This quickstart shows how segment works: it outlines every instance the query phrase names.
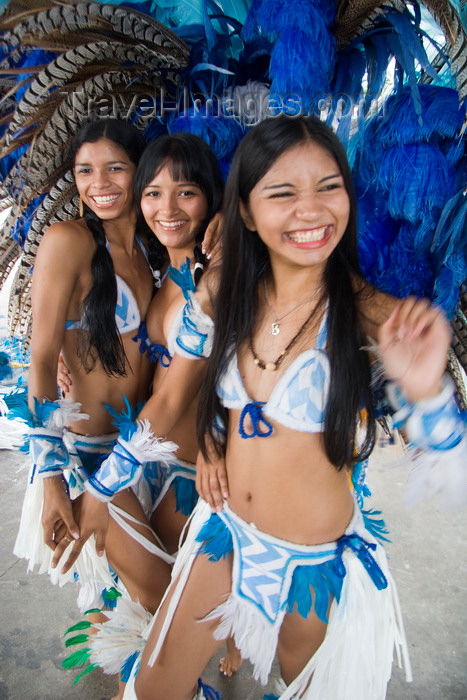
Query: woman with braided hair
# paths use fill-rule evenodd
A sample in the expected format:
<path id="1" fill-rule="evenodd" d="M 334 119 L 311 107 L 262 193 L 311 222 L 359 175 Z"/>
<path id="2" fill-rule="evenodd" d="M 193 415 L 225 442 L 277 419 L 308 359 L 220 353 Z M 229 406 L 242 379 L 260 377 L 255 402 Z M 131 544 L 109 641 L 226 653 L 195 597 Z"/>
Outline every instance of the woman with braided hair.
<path id="1" fill-rule="evenodd" d="M 206 229 L 222 202 L 223 180 L 214 154 L 201 138 L 187 133 L 160 137 L 147 148 L 136 171 L 145 143 L 136 128 L 112 119 L 90 124 L 76 136 L 73 151 L 74 175 L 83 206 L 83 218 L 50 226 L 44 235 L 37 257 L 33 283 L 33 314 L 30 395 L 31 410 L 39 426 L 30 431 L 33 465 L 32 484 L 28 489 L 15 553 L 36 562 L 30 547 L 31 499 L 43 485 L 44 499 L 41 530 L 51 553 L 42 555 L 41 564 L 50 566 L 52 578 L 62 582 L 77 572 L 82 584 L 79 603 L 82 610 L 102 606 L 101 591 L 116 582 L 153 614 L 167 586 L 182 527 L 197 500 L 193 463 L 196 458 L 195 403 L 169 436 L 179 444 L 177 463 L 166 473 L 175 443 L 157 443 L 155 449 L 138 448 L 145 464 L 141 480 L 116 498 L 105 512 L 109 532 L 96 531 L 96 543 L 86 543 L 87 503 L 96 499 L 82 492 L 90 476 L 99 488 L 99 464 L 117 441 L 118 433 L 109 434 L 115 424 L 123 436 L 154 381 L 155 388 L 163 381 L 186 296 L 193 291 L 207 261 L 201 247 Z M 70 379 L 60 388 L 71 397 L 55 402 L 57 365 L 60 351 Z M 148 257 L 154 267 L 158 294 L 153 297 L 153 276 Z M 72 554 L 64 552 L 74 538 L 77 542 Z M 78 482 L 80 495 L 76 498 L 73 489 Z M 64 425 L 59 426 L 57 418 L 62 412 Z M 118 577 L 110 574 L 106 560 Z M 33 544 L 42 544 L 38 533 Z"/>
<path id="2" fill-rule="evenodd" d="M 133 180 L 145 143 L 142 134 L 129 124 L 113 119 L 93 122 L 83 127 L 75 138 L 70 158 L 84 213 L 80 219 L 52 224 L 42 237 L 35 263 L 32 287 L 32 309 L 31 366 L 29 378 L 29 403 L 34 425 L 29 437 L 34 471 L 26 495 L 21 525 L 15 548 L 17 555 L 29 559 L 30 568 L 39 563 L 42 571 L 54 566 L 72 539 L 78 537 L 79 533 L 72 507 L 74 491 L 95 469 L 100 456 L 111 451 L 116 435 L 106 404 L 118 412 L 125 408 L 124 396 L 135 411 L 138 402 L 146 399 L 153 372 L 151 365 L 132 340 L 146 314 L 154 289 L 154 279 L 148 257 L 146 241 L 136 235 L 145 228 L 138 222 L 133 195 Z M 69 399 L 57 401 L 57 365 L 60 351 L 70 370 L 73 381 Z M 99 578 L 90 563 L 90 570 L 79 572 L 82 581 Z M 32 527 L 37 513 L 32 504 L 39 508 L 43 528 Z M 82 603 L 91 608 L 98 590 Z M 51 569 L 53 579 L 63 581 L 61 574 Z M 102 575 L 107 568 L 96 562 Z M 43 508 L 40 496 L 43 488 Z"/>
<path id="3" fill-rule="evenodd" d="M 137 429 L 132 434 L 128 425 L 113 453 L 87 482 L 80 517 L 80 540 L 74 543 L 64 567 L 65 571 L 73 564 L 90 534 L 95 533 L 97 550 L 104 551 L 134 601 L 138 601 L 146 611 L 154 612 L 162 597 L 159 582 L 166 577 L 155 579 L 153 559 L 158 558 L 170 565 L 178 548 L 181 531 L 197 500 L 194 465 L 198 450 L 196 435 L 197 388 L 186 392 L 184 409 L 163 431 L 164 435 L 177 446 L 176 458 L 169 465 L 155 461 L 144 464 L 134 446 L 135 438 L 139 440 Z M 163 270 L 160 288 L 135 339 L 139 342 L 141 352 L 147 354 L 156 365 L 150 407 L 140 414 L 170 414 L 170 407 L 161 391 L 175 352 L 181 351 L 175 342 L 181 323 L 184 305 L 195 291 L 207 264 L 201 247 L 207 226 L 221 206 L 223 191 L 221 171 L 213 152 L 201 138 L 189 133 L 176 133 L 159 137 L 147 147 L 140 161 L 135 178 L 135 195 L 138 209 L 154 235 L 153 249 L 158 269 Z M 242 662 L 232 646 L 220 669 L 229 676 Z M 171 403 L 178 401 L 178 391 L 174 386 Z"/>

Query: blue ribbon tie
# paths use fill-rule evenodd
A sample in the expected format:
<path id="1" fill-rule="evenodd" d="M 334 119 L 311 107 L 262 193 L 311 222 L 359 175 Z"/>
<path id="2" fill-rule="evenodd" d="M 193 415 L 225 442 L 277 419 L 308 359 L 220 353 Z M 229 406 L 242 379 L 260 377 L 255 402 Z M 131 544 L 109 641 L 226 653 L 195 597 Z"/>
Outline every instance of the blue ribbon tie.
<path id="1" fill-rule="evenodd" d="M 368 573 L 378 590 L 386 589 L 388 583 L 386 577 L 372 555 L 369 550 L 376 550 L 377 544 L 367 542 L 357 534 L 345 535 L 337 541 L 336 574 L 342 578 L 346 575 L 346 571 L 342 556 L 343 551 L 345 547 L 350 548 L 356 555 Z"/>
<path id="2" fill-rule="evenodd" d="M 266 437 L 270 436 L 273 430 L 272 426 L 264 417 L 262 413 L 262 408 L 265 404 L 265 402 L 253 402 L 246 404 L 242 411 L 239 421 L 239 433 L 243 439 L 254 437 Z M 245 419 L 248 415 L 252 424 L 252 432 L 248 433 L 245 431 L 244 424 Z M 266 431 L 260 431 L 261 424 L 266 427 Z"/>

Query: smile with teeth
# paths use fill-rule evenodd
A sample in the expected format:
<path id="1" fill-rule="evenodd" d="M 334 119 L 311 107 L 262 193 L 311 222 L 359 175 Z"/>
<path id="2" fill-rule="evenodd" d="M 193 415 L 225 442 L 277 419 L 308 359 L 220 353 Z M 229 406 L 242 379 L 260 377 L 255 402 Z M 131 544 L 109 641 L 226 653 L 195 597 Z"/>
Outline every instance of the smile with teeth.
<path id="1" fill-rule="evenodd" d="M 93 195 L 92 198 L 94 202 L 98 205 L 104 205 L 113 203 L 120 196 L 117 194 L 113 194 L 111 195 Z"/>
<path id="2" fill-rule="evenodd" d="M 161 227 L 169 229 L 174 229 L 184 225 L 186 222 L 185 220 L 169 221 L 165 221 L 159 220 L 158 222 Z"/>
<path id="3" fill-rule="evenodd" d="M 301 231 L 296 231 L 287 233 L 287 237 L 294 242 L 299 243 L 303 243 L 319 241 L 325 238 L 328 231 L 329 226 L 325 226 L 321 228 L 312 229 Z"/>

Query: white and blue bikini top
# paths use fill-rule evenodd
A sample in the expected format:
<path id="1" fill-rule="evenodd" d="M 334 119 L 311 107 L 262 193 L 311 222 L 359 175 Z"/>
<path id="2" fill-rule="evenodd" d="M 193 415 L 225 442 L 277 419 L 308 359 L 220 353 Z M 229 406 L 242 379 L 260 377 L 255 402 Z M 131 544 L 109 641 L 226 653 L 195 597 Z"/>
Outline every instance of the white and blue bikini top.
<path id="1" fill-rule="evenodd" d="M 115 320 L 118 332 L 121 334 L 132 332 L 139 328 L 141 321 L 140 313 L 137 301 L 130 287 L 119 275 L 115 275 L 117 286 L 117 301 L 115 311 Z M 65 330 L 72 330 L 76 329 L 83 330 L 87 330 L 87 326 L 83 317 L 79 320 L 75 321 L 65 321 Z M 149 265 L 147 252 L 144 246 L 137 237 L 136 240 L 140 246 Z"/>
<path id="2" fill-rule="evenodd" d="M 330 374 L 329 359 L 325 349 L 327 338 L 327 310 L 319 329 L 315 348 L 304 351 L 294 360 L 279 379 L 267 402 L 253 401 L 246 392 L 238 367 L 237 356 L 234 354 L 222 373 L 217 386 L 217 393 L 222 404 L 227 408 L 241 410 L 239 425 L 239 433 L 243 438 L 269 436 L 273 429 L 267 418 L 272 419 L 285 426 L 299 431 L 312 433 L 324 431 L 325 411 L 329 388 Z M 244 422 L 247 415 L 250 419 L 252 427 L 247 433 Z"/>
<path id="3" fill-rule="evenodd" d="M 148 336 L 146 325 L 143 321 L 139 328 L 138 333 L 133 339 L 136 342 L 140 341 L 140 353 L 148 352 L 149 360 L 154 363 L 159 362 L 162 366 L 167 368 L 170 364 L 174 353 L 179 350 L 178 343 L 178 338 L 182 324 L 184 323 L 189 314 L 185 309 L 191 309 L 192 305 L 191 298 L 196 289 L 190 265 L 190 259 L 187 257 L 185 261 L 178 270 L 170 264 L 164 277 L 168 276 L 181 290 L 186 301 L 186 307 L 181 307 L 175 316 L 168 334 L 167 343 L 167 347 L 161 344 L 151 342 Z"/>

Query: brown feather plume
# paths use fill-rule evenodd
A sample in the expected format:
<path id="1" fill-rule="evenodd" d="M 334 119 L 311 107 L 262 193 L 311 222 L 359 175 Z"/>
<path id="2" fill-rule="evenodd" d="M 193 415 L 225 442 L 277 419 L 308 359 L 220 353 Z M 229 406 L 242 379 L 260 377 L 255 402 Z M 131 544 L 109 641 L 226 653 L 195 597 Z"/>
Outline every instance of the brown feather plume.
<path id="1" fill-rule="evenodd" d="M 43 231 L 53 222 L 73 218 L 77 215 L 77 194 L 67 160 L 73 137 L 82 125 L 101 116 L 96 106 L 112 96 L 121 96 L 124 114 L 111 112 L 110 116 L 133 117 L 140 95 L 176 94 L 180 71 L 186 67 L 190 48 L 169 29 L 148 15 L 123 6 L 107 5 L 97 2 L 61 2 L 57 0 L 12 0 L 0 16 L 0 46 L 8 49 L 7 57 L 0 63 L 0 79 L 4 90 L 0 105 L 0 120 L 8 125 L 0 140 L 1 155 L 14 154 L 17 149 L 26 147 L 25 153 L 18 158 L 0 186 L 1 205 L 13 204 L 0 234 L 0 284 L 6 279 L 17 259 L 21 260 L 12 283 L 9 310 L 9 330 L 29 334 L 31 270 Z M 13 240 L 11 232 L 35 197 L 47 193 L 46 197 L 33 214 L 23 249 Z M 15 67 L 17 59 L 34 48 L 53 51 L 57 56 L 47 65 L 22 68 Z M 142 114 L 134 123 L 142 129 L 147 122 Z M 20 100 L 14 101 L 20 87 L 24 92 Z"/>

